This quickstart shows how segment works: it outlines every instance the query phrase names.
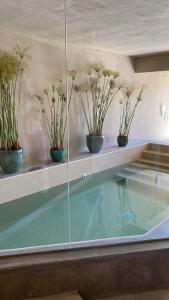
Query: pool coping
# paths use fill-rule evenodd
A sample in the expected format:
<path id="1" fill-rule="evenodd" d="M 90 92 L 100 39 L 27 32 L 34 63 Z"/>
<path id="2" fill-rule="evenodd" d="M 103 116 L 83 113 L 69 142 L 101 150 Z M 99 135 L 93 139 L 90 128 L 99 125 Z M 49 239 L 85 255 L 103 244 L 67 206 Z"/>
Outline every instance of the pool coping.
<path id="1" fill-rule="evenodd" d="M 18 300 L 68 292 L 76 289 L 84 299 L 97 299 L 102 296 L 111 296 L 120 293 L 132 292 L 142 290 L 148 290 L 154 288 L 169 288 L 169 239 L 160 241 L 151 241 L 114 245 L 103 245 L 77 249 L 67 249 L 58 251 L 52 250 L 41 253 L 28 253 L 17 255 L 0 257 L 0 298 L 7 300 L 9 299 Z"/>
<path id="2" fill-rule="evenodd" d="M 59 264 L 71 262 L 76 261 L 81 261 L 97 259 L 109 257 L 126 254 L 141 253 L 145 252 L 165 250 L 169 250 L 169 238 L 151 240 L 139 241 L 135 241 L 124 243 L 123 242 L 116 244 L 104 244 L 106 243 L 98 244 L 94 244 L 89 246 L 83 247 L 59 249 L 55 249 L 51 247 L 50 249 L 45 248 L 41 251 L 37 250 L 37 251 L 6 254 L 2 256 L 0 254 L 0 271 L 7 270 L 11 270 L 17 268 L 26 268 L 31 266 L 50 264 L 54 263 Z"/>

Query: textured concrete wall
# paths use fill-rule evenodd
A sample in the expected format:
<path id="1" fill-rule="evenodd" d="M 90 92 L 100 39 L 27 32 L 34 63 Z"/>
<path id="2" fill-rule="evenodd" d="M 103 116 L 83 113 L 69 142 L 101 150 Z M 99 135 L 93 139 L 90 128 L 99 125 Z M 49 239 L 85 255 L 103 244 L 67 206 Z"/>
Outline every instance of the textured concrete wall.
<path id="1" fill-rule="evenodd" d="M 16 43 L 30 47 L 32 61 L 27 72 L 24 77 L 24 82 L 22 100 L 21 129 L 21 142 L 25 150 L 25 157 L 27 161 L 45 160 L 49 155 L 49 147 L 46 135 L 42 130 L 40 119 L 39 106 L 34 96 L 39 91 L 53 82 L 53 75 L 64 74 L 65 61 L 64 60 L 64 45 L 53 42 L 50 43 L 45 40 L 36 39 L 17 34 L 0 32 L 0 50 L 9 50 Z M 147 86 L 143 103 L 139 107 L 134 120 L 130 136 L 135 137 L 153 139 L 165 139 L 169 137 L 169 121 L 164 121 L 160 114 L 160 103 L 168 105 L 169 87 L 169 77 L 163 73 L 135 74 L 133 70 L 129 57 L 118 55 L 114 55 L 109 52 L 68 44 L 68 65 L 69 69 L 74 68 L 80 70 L 85 63 L 96 61 L 102 61 L 108 68 L 112 68 L 120 72 L 122 80 L 133 81 L 139 84 L 145 83 Z M 87 130 L 78 97 L 74 97 L 70 113 L 70 148 L 73 153 L 78 153 L 85 150 L 85 137 Z M 117 98 L 111 108 L 107 116 L 104 127 L 105 143 L 105 147 L 111 146 L 116 141 L 116 137 L 118 133 L 120 108 Z"/>

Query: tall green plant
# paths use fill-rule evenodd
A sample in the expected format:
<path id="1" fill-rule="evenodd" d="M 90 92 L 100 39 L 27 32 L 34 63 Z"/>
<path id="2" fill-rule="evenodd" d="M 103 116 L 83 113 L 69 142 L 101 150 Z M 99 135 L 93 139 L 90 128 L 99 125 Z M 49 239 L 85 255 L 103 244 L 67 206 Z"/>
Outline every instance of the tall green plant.
<path id="1" fill-rule="evenodd" d="M 95 63 L 87 66 L 86 70 L 83 75 L 81 83 L 75 86 L 75 90 L 78 94 L 80 98 L 82 107 L 86 121 L 88 129 L 90 135 L 96 135 L 98 136 L 102 134 L 103 127 L 106 115 L 109 109 L 111 104 L 121 89 L 122 87 L 119 81 L 119 73 L 106 68 L 100 63 Z"/>
<path id="2" fill-rule="evenodd" d="M 139 103 L 142 101 L 143 97 L 143 92 L 145 88 L 144 84 L 140 89 L 137 95 L 136 93 L 135 95 L 136 89 L 134 86 L 125 85 L 127 86 L 123 87 L 122 92 L 123 97 L 120 101 L 121 107 L 122 105 L 121 110 L 120 122 L 119 135 L 122 136 L 128 136 L 132 123 L 133 119 L 135 115 L 135 112 Z"/>
<path id="3" fill-rule="evenodd" d="M 53 87 L 48 89 L 44 89 L 43 95 L 35 95 L 39 101 L 43 118 L 44 123 L 50 144 L 51 150 L 55 150 L 59 151 L 64 149 L 64 138 L 66 130 L 67 118 L 67 107 L 69 111 L 73 90 L 76 76 L 76 72 L 73 70 L 68 72 L 68 76 L 70 77 L 71 81 L 71 86 L 69 90 L 68 97 L 68 104 L 67 102 L 66 91 L 65 86 L 62 79 L 57 80 L 56 84 L 51 86 Z"/>
<path id="4" fill-rule="evenodd" d="M 27 63 L 30 58 L 27 48 L 22 48 L 17 45 L 11 53 L 0 53 L 0 149 L 5 150 L 16 150 L 20 148 L 19 139 L 19 109 L 20 107 L 21 93 L 22 75 L 27 65 Z"/>

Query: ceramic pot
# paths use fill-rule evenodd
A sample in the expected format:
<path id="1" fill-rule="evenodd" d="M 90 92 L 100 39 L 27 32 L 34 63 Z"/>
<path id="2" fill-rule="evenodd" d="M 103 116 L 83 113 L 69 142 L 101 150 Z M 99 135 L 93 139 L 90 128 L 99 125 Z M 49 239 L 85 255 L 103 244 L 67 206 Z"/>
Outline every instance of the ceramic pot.
<path id="1" fill-rule="evenodd" d="M 50 153 L 52 161 L 56 162 L 60 162 L 63 161 L 64 157 L 64 150 L 50 150 Z"/>
<path id="2" fill-rule="evenodd" d="M 4 172 L 8 174 L 10 174 L 15 173 L 19 171 L 22 165 L 23 159 L 23 149 L 21 148 L 17 150 L 0 150 L 0 165 Z"/>
<path id="3" fill-rule="evenodd" d="M 127 145 L 128 143 L 128 136 L 119 135 L 117 138 L 118 145 L 121 147 L 123 147 Z"/>
<path id="4" fill-rule="evenodd" d="M 91 154 L 92 153 L 96 153 L 100 152 L 100 149 L 101 151 L 103 145 L 104 137 L 103 135 L 97 136 L 91 135 L 87 135 L 86 138 L 86 143 L 88 148 Z"/>

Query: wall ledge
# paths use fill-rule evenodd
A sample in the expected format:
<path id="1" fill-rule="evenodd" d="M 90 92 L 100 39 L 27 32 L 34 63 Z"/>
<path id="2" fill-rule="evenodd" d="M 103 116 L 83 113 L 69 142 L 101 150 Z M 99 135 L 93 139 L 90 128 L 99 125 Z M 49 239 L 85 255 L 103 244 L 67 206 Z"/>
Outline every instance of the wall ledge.
<path id="1" fill-rule="evenodd" d="M 68 164 L 66 161 L 65 163 L 45 165 L 36 168 L 36 166 L 22 170 L 22 172 L 18 174 L 8 176 L 1 173 L 0 176 L 0 192 L 1 190 L 0 204 L 7 202 L 39 192 L 57 186 L 61 185 L 66 183 L 68 178 Z M 69 163 L 69 180 L 72 181 L 81 178 L 84 174 L 89 175 L 102 171 L 128 163 L 138 158 L 148 143 L 147 141 L 143 140 L 131 140 L 127 147 L 123 148 L 116 146 L 108 149 L 104 149 L 101 153 L 95 154 L 83 153 L 77 156 L 72 157 Z"/>

